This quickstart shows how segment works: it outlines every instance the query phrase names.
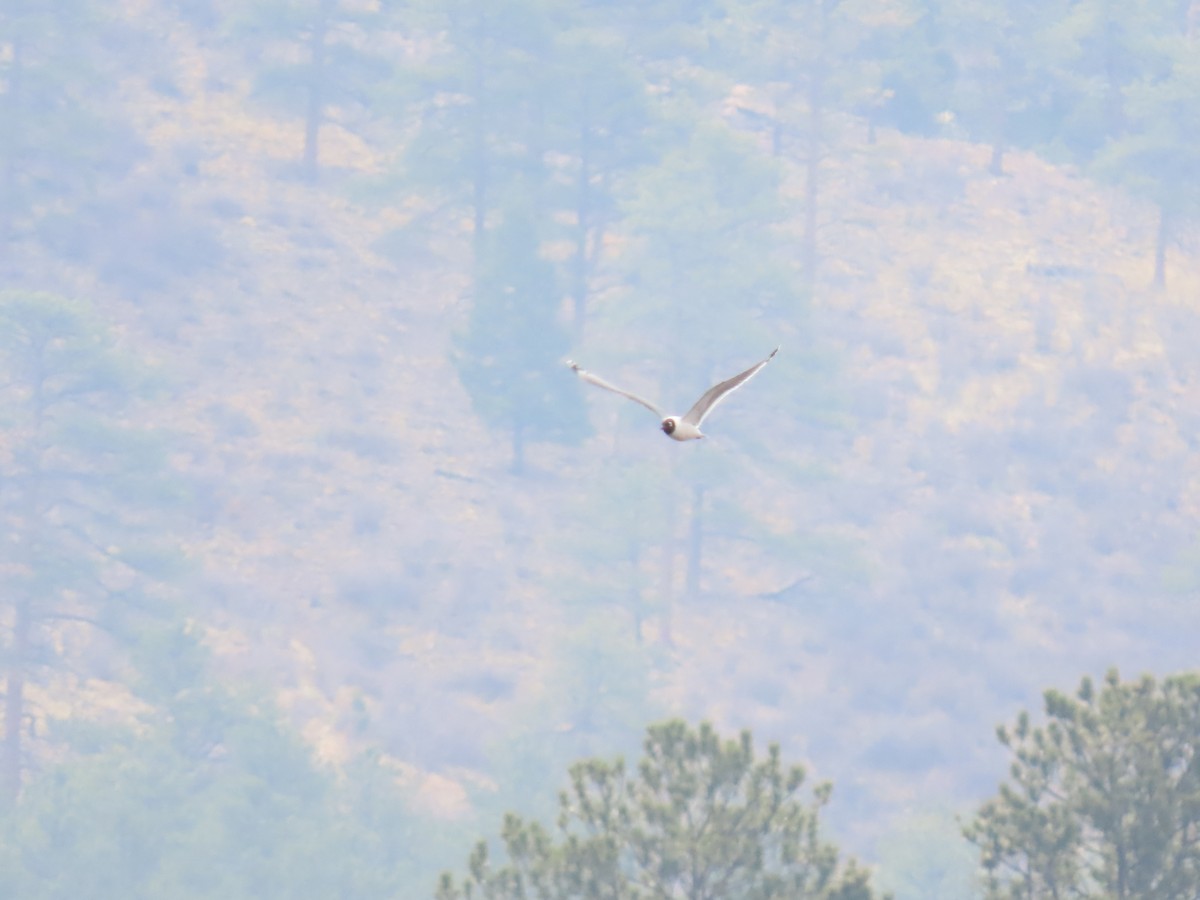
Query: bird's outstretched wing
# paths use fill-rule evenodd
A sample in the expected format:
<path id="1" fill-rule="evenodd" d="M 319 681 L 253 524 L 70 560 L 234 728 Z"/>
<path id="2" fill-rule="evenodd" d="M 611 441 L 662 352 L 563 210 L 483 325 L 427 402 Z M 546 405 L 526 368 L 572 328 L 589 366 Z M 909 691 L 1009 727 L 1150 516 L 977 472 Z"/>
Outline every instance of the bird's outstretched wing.
<path id="1" fill-rule="evenodd" d="M 750 379 L 775 356 L 779 349 L 777 346 L 765 359 L 746 370 L 730 378 L 715 385 L 703 394 L 700 398 L 683 417 L 682 421 L 699 427 L 711 410 L 727 395 Z"/>
<path id="2" fill-rule="evenodd" d="M 572 361 L 568 361 L 567 365 L 580 377 L 584 380 L 604 389 L 611 391 L 627 398 L 645 407 L 653 412 L 661 419 L 665 417 L 663 412 L 653 404 L 643 398 L 619 388 L 588 372 Z"/>

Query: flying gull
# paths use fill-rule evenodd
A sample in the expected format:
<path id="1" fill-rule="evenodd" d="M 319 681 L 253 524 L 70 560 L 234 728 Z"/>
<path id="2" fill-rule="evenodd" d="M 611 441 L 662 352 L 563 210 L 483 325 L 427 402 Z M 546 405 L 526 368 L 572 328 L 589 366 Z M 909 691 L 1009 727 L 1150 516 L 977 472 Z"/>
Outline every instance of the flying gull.
<path id="1" fill-rule="evenodd" d="M 572 361 L 566 362 L 581 378 L 597 386 L 621 395 L 645 407 L 660 417 L 662 431 L 674 440 L 683 441 L 706 437 L 698 428 L 707 416 L 724 397 L 750 379 L 772 359 L 779 350 L 777 346 L 766 358 L 744 371 L 709 388 L 683 416 L 665 416 L 657 406 L 643 398 L 619 388 L 588 372 Z"/>

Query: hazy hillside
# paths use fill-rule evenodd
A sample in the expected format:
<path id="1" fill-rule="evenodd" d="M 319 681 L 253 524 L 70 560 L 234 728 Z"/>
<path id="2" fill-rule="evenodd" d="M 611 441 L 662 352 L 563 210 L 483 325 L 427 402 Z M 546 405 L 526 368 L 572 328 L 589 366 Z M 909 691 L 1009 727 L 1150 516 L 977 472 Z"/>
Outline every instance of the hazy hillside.
<path id="1" fill-rule="evenodd" d="M 48 291 L 91 301 L 125 355 L 150 362 L 162 385 L 129 419 L 171 435 L 170 463 L 194 499 L 178 535 L 189 565 L 174 589 L 225 676 L 266 689 L 324 760 L 342 766 L 375 749 L 393 766 L 418 818 L 461 826 L 429 868 L 455 861 L 504 808 L 547 809 L 570 759 L 633 751 L 646 723 L 671 713 L 755 732 L 836 785 L 829 817 L 837 839 L 871 863 L 895 837 L 948 811 L 969 813 L 1005 773 L 993 726 L 1036 704 L 1042 690 L 1109 667 L 1166 673 L 1194 666 L 1199 495 L 1199 248 L 1193 219 L 1182 218 L 1166 251 L 1166 286 L 1153 287 L 1157 205 L 1029 148 L 1007 150 L 1001 176 L 988 171 L 993 149 L 958 120 L 918 133 L 836 108 L 823 121 L 815 271 L 768 296 L 762 259 L 793 273 L 805 257 L 808 156 L 799 138 L 772 157 L 771 133 L 745 110 L 784 110 L 745 70 L 697 80 L 711 96 L 673 108 L 669 135 L 692 134 L 658 174 L 614 167 L 615 205 L 601 234 L 582 334 L 564 286 L 557 314 L 570 357 L 621 384 L 683 409 L 706 384 L 783 346 L 778 358 L 706 423 L 707 441 L 667 442 L 646 412 L 602 391 L 579 390 L 591 432 L 577 441 L 526 440 L 523 470 L 514 473 L 511 435 L 481 417 L 462 376 L 477 299 L 469 212 L 403 186 L 403 153 L 418 139 L 415 121 L 382 110 L 398 102 L 386 87 L 331 111 L 320 132 L 320 172 L 304 177 L 302 119 L 265 105 L 254 85 L 256 55 L 240 50 L 223 4 L 127 3 L 125 21 L 152 36 L 154 66 L 118 68 L 111 108 L 122 110 L 143 147 L 118 186 L 101 193 L 96 228 L 112 235 L 73 256 L 48 239 L 25 235 L 1 259 L 5 289 Z M 691 184 L 673 209 L 655 205 L 670 181 L 706 164 L 706 128 L 778 179 L 777 212 L 762 213 L 773 246 L 752 256 L 758 233 L 730 226 L 723 299 L 656 307 L 658 234 L 699 232 L 723 186 Z M 118 720 L 137 711 L 118 666 L 85 630 L 62 624 L 55 639 L 73 665 L 49 670 L 29 686 L 32 719 Z M 388 50 L 401 73 L 434 55 L 438 41 L 401 28 L 360 43 Z M 544 236 L 542 257 L 568 259 L 570 217 L 555 212 L 564 231 Z M 45 729 L 33 729 L 34 759 L 62 757 Z"/>

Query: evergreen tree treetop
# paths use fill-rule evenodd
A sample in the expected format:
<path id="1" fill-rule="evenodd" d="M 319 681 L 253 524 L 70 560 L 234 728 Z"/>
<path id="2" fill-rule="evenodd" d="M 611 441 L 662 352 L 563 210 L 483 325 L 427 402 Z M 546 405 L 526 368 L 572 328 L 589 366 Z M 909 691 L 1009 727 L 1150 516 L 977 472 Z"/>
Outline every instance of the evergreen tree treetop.
<path id="1" fill-rule="evenodd" d="M 493 864 L 487 841 L 479 842 L 468 861 L 468 873 L 460 880 L 446 872 L 437 891 L 438 900 L 466 898 L 687 898 L 691 900 L 725 900 L 810 897 L 822 900 L 869 900 L 873 895 L 865 873 L 853 861 L 841 863 L 838 852 L 819 832 L 819 812 L 832 795 L 829 784 L 816 785 L 808 802 L 799 796 L 807 778 L 803 767 L 784 765 L 778 745 L 770 746 L 764 759 L 755 753 L 750 732 L 724 739 L 706 722 L 695 728 L 678 719 L 650 726 L 645 736 L 643 758 L 632 772 L 622 760 L 585 759 L 569 768 L 570 786 L 560 797 L 560 813 L 554 831 L 510 813 L 505 818 L 500 837 L 508 862 Z"/>

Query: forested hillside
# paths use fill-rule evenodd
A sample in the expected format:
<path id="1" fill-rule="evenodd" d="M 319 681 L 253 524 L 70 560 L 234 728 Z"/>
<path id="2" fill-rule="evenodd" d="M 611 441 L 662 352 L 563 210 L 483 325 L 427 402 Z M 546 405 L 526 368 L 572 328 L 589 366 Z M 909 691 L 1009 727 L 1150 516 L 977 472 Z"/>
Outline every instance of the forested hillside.
<path id="1" fill-rule="evenodd" d="M 0 10 L 0 622 L 5 708 L 0 780 L 7 803 L 0 885 L 24 897 L 62 897 L 104 869 L 112 896 L 424 896 L 506 812 L 551 817 L 571 761 L 636 754 L 649 724 L 671 716 L 752 732 L 833 785 L 825 830 L 900 897 L 970 896 L 978 854 L 959 829 L 1007 775 L 994 727 L 1089 672 L 1172 673 L 1195 666 L 1200 508 L 1200 5 L 1194 2 L 907 0 L 608 2 L 440 0 L 73 0 Z M 705 422 L 706 440 L 675 444 L 646 410 L 576 379 L 567 359 L 680 412 L 706 387 L 780 345 L 779 356 Z M 920 876 L 948 870 L 939 895 Z M 240 864 L 202 872 L 205 855 Z"/>

